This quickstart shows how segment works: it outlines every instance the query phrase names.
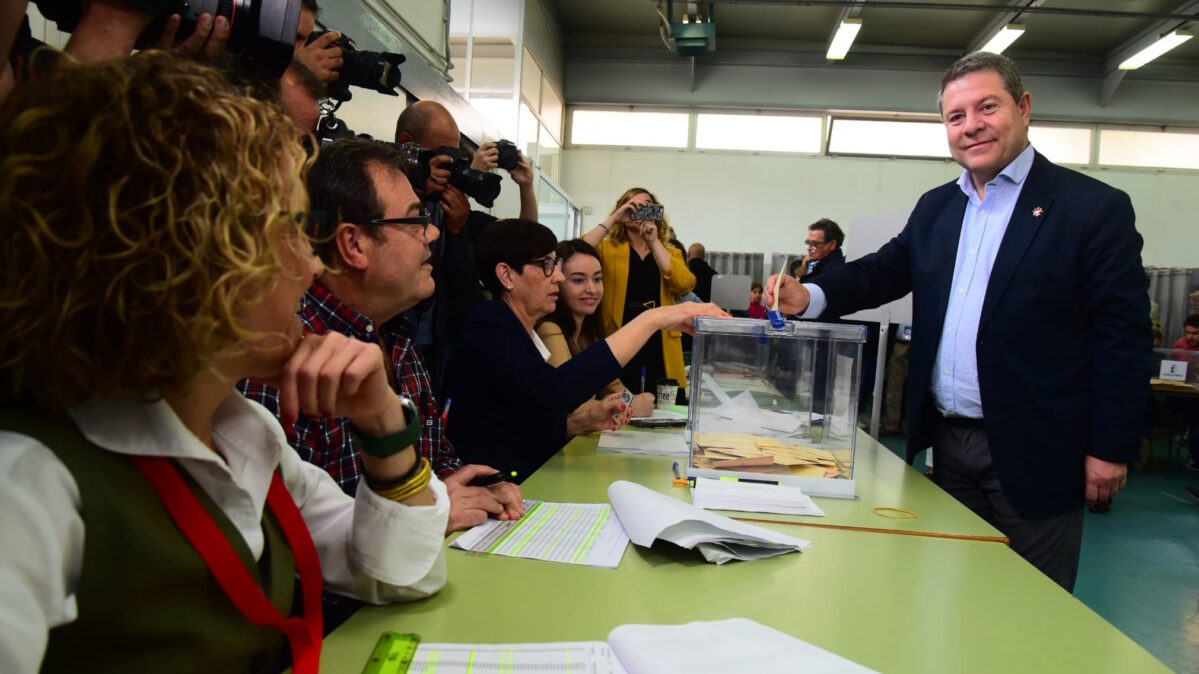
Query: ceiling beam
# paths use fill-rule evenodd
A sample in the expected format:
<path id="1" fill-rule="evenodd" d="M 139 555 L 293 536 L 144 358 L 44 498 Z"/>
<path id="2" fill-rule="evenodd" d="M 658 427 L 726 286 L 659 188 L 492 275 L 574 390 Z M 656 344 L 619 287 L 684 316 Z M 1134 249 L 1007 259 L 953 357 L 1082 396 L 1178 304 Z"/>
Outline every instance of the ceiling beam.
<path id="1" fill-rule="evenodd" d="M 1127 71 L 1117 68 L 1122 62 L 1159 39 L 1161 35 L 1188 25 L 1188 21 L 1172 18 L 1155 21 L 1129 40 L 1112 50 L 1105 56 L 1104 69 L 1105 76 L 1101 89 L 1101 105 L 1105 107 L 1110 104 Z M 1177 16 L 1199 17 L 1199 0 L 1186 0 L 1174 8 L 1171 14 Z"/>
<path id="2" fill-rule="evenodd" d="M 1010 0 L 1007 4 L 1010 8 L 997 14 L 978 34 L 967 43 L 967 54 L 977 51 L 987 44 L 1002 28 L 1016 21 L 1026 10 L 1035 9 L 1043 4 L 1046 0 Z"/>

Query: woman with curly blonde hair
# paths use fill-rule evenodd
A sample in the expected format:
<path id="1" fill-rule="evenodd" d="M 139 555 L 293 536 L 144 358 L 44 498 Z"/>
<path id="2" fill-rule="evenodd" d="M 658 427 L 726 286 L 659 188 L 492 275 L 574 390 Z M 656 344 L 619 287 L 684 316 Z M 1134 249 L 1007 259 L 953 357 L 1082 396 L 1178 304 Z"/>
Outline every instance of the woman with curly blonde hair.
<path id="1" fill-rule="evenodd" d="M 40 671 L 271 671 L 286 643 L 298 672 L 317 672 L 321 638 L 321 585 L 374 603 L 426 595 L 445 584 L 442 532 L 449 512 L 444 487 L 409 447 L 417 421 L 389 389 L 380 348 L 336 335 L 300 337 L 296 303 L 321 269 L 303 230 L 305 153 L 279 109 L 246 96 L 211 68 L 146 51 L 129 59 L 98 65 L 62 65 L 51 79 L 26 83 L 0 110 L 0 209 L 5 213 L 0 261 L 0 494 L 0 597 L 0 671 L 17 674 Z M 347 497 L 326 473 L 298 458 L 274 416 L 238 395 L 233 383 L 248 375 L 277 382 L 284 413 L 348 415 L 364 440 L 363 464 L 372 484 Z"/>
<path id="2" fill-rule="evenodd" d="M 645 188 L 633 187 L 622 194 L 606 219 L 582 238 L 600 254 L 605 292 L 600 309 L 605 334 L 610 335 L 645 310 L 653 307 L 674 305 L 676 298 L 692 291 L 697 280 L 686 264 L 681 250 L 668 244 L 670 225 L 664 213 L 659 220 L 638 220 L 632 218 L 640 207 L 662 204 Z M 648 341 L 624 368 L 621 377 L 622 383 L 632 391 L 643 392 L 642 384 L 652 390 L 657 379 L 665 377 L 677 380 L 680 392 L 687 390 L 680 331 L 662 331 Z"/>

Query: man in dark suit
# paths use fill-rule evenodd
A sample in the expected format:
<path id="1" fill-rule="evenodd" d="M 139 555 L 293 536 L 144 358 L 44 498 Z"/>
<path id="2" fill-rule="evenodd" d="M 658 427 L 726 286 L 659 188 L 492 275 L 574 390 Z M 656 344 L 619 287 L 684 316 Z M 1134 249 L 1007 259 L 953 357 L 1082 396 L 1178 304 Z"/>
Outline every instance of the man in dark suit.
<path id="1" fill-rule="evenodd" d="M 846 260 L 843 250 L 845 236 L 843 231 L 836 222 L 825 217 L 809 225 L 807 239 L 805 243 L 808 253 L 803 259 L 798 276 L 809 283 L 844 264 Z"/>
<path id="2" fill-rule="evenodd" d="M 693 244 L 687 249 L 688 267 L 696 278 L 694 293 L 704 302 L 711 302 L 711 294 L 712 278 L 718 274 L 705 260 L 706 251 L 703 244 L 698 242 Z"/>
<path id="3" fill-rule="evenodd" d="M 1152 341 L 1146 279 L 1140 260 L 1141 241 L 1128 195 L 1091 178 L 1053 164 L 1033 149 L 1027 140 L 1031 100 L 1013 63 L 1005 57 L 982 52 L 965 56 L 944 73 L 939 101 L 952 156 L 965 168 L 960 179 L 923 194 L 901 233 L 877 252 L 848 264 L 807 286 L 784 277 L 779 308 L 809 318 L 825 312 L 841 315 L 887 303 L 912 292 L 913 328 L 907 396 L 909 460 L 930 444 L 936 454 L 936 483 L 1010 537 L 1012 548 L 1069 591 L 1075 584 L 1085 503 L 1107 500 L 1125 486 L 1126 464 L 1137 458 L 1138 428 L 1150 378 Z"/>

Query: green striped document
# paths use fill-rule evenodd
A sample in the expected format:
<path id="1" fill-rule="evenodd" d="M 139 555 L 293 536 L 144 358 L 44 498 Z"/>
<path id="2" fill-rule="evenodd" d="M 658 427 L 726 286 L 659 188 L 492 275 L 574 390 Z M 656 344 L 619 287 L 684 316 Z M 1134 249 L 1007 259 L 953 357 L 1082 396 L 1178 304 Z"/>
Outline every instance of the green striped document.
<path id="1" fill-rule="evenodd" d="M 572 564 L 610 568 L 617 568 L 630 539 L 608 504 L 576 504 L 545 502 L 526 500 L 526 514 L 518 521 L 490 520 L 467 531 L 452 543 L 451 547 L 476 553 L 500 555 Z"/>

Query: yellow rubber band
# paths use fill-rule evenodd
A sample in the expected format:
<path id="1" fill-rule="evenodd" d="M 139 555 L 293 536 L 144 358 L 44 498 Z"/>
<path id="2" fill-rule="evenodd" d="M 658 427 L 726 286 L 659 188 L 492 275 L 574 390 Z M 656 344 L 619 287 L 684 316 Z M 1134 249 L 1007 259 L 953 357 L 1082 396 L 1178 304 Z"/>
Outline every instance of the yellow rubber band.
<path id="1" fill-rule="evenodd" d="M 917 519 L 917 514 L 909 510 L 891 507 L 877 507 L 872 510 L 878 516 L 890 519 Z"/>

